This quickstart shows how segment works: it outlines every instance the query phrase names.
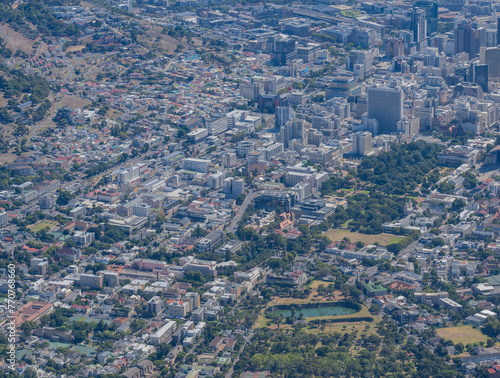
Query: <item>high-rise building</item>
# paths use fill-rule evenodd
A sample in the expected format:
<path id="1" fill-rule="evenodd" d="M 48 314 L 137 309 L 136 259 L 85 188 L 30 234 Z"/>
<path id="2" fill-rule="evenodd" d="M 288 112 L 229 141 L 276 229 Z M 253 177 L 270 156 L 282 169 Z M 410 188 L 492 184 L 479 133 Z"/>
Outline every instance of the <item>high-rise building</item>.
<path id="1" fill-rule="evenodd" d="M 414 4 L 415 7 L 424 10 L 427 23 L 427 36 L 438 32 L 438 2 L 430 0 L 417 0 Z"/>
<path id="2" fill-rule="evenodd" d="M 388 58 L 392 58 L 400 56 L 404 54 L 404 43 L 402 39 L 400 38 L 389 38 L 384 41 L 385 51 L 385 56 Z"/>
<path id="3" fill-rule="evenodd" d="M 273 64 L 279 66 L 283 66 L 297 58 L 297 52 L 295 48 L 296 43 L 294 39 L 282 34 L 280 34 L 274 38 L 273 43 L 273 50 L 271 54 L 271 60 Z"/>
<path id="4" fill-rule="evenodd" d="M 232 153 L 227 153 L 222 156 L 222 163 L 225 168 L 229 168 L 235 166 L 237 163 L 237 157 L 235 153 L 231 152 Z"/>
<path id="5" fill-rule="evenodd" d="M 153 296 L 147 303 L 147 307 L 148 313 L 154 315 L 152 316 L 156 316 L 162 313 L 162 301 L 160 297 L 156 296 Z"/>
<path id="6" fill-rule="evenodd" d="M 410 18 L 410 28 L 413 33 L 414 40 L 417 44 L 417 49 L 420 50 L 425 46 L 425 41 L 427 37 L 427 29 L 426 27 L 427 23 L 425 11 L 417 8 L 412 11 Z"/>
<path id="7" fill-rule="evenodd" d="M 275 123 L 276 127 L 280 128 L 284 126 L 287 122 L 295 118 L 295 114 L 294 110 L 290 107 L 286 106 L 277 106 L 275 110 Z"/>
<path id="8" fill-rule="evenodd" d="M 300 139 L 304 145 L 306 141 L 306 125 L 305 120 L 299 119 L 295 119 L 287 122 L 280 130 L 280 141 L 285 147 L 289 147 L 290 141 L 294 139 Z"/>
<path id="9" fill-rule="evenodd" d="M 455 48 L 455 54 L 462 52 L 465 52 L 469 54 L 469 60 L 476 56 L 479 52 L 480 44 L 480 30 L 474 28 L 472 22 L 464 20 L 457 24 L 454 30 Z"/>
<path id="10" fill-rule="evenodd" d="M 488 66 L 488 76 L 490 80 L 500 81 L 500 47 L 493 47 L 491 48 L 482 48 L 480 56 L 480 64 Z"/>
<path id="11" fill-rule="evenodd" d="M 240 87 L 240 95 L 245 98 L 250 100 L 254 100 L 258 98 L 259 96 L 260 95 L 264 93 L 264 83 L 260 82 L 253 82 L 249 83 L 241 83 L 239 89 Z"/>
<path id="12" fill-rule="evenodd" d="M 0 213 L 0 227 L 2 227 L 8 224 L 8 213 L 4 211 Z"/>
<path id="13" fill-rule="evenodd" d="M 368 119 L 377 119 L 379 128 L 378 133 L 382 134 L 387 133 L 393 133 L 397 131 L 397 122 L 403 118 L 403 105 L 404 99 L 402 90 L 398 88 L 380 87 L 372 87 L 368 89 L 368 108 L 367 115 Z"/>
<path id="14" fill-rule="evenodd" d="M 372 149 L 372 134 L 367 131 L 359 131 L 352 134 L 353 152 L 355 155 L 362 156 L 366 156 Z"/>
<path id="15" fill-rule="evenodd" d="M 475 64 L 471 64 L 471 71 L 473 78 L 472 82 L 477 84 L 480 86 L 484 93 L 488 92 L 488 76 L 489 66 L 485 64 L 477 64 L 473 63 Z"/>
<path id="16" fill-rule="evenodd" d="M 497 20 L 497 45 L 500 45 L 500 16 Z"/>

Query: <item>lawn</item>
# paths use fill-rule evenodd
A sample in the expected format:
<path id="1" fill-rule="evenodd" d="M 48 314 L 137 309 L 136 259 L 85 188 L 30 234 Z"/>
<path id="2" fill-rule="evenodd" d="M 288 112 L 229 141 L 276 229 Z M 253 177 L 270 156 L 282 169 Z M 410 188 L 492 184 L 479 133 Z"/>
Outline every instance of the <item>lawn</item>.
<path id="1" fill-rule="evenodd" d="M 478 330 L 469 325 L 464 325 L 460 326 L 436 329 L 436 333 L 442 338 L 448 340 L 452 340 L 455 344 L 460 343 L 465 345 L 471 343 L 475 343 L 483 341 L 486 342 L 487 340 L 487 336 L 483 334 Z"/>
<path id="2" fill-rule="evenodd" d="M 333 241 L 341 240 L 345 237 L 349 238 L 351 242 L 355 243 L 359 241 L 369 244 L 373 244 L 376 242 L 384 246 L 402 241 L 403 237 L 395 236 L 391 234 L 385 233 L 371 235 L 358 233 L 359 232 L 352 232 L 348 230 L 338 229 L 331 229 L 323 233 Z"/>
<path id="3" fill-rule="evenodd" d="M 46 227 L 50 228 L 49 229 L 53 227 L 53 224 L 49 222 L 43 222 L 36 224 L 31 227 L 28 227 L 32 230 L 30 231 L 36 232 L 40 231 Z"/>

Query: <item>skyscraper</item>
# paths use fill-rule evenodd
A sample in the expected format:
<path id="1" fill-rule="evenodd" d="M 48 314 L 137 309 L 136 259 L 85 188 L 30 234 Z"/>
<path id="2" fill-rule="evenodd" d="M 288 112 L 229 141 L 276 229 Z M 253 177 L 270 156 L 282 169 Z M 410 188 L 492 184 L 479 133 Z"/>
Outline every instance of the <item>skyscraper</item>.
<path id="1" fill-rule="evenodd" d="M 427 23 L 427 36 L 438 32 L 438 2 L 430 0 L 417 0 L 414 4 L 415 7 L 424 10 Z"/>
<path id="2" fill-rule="evenodd" d="M 469 59 L 471 59 L 479 53 L 480 42 L 479 31 L 473 27 L 473 24 L 469 21 L 463 19 L 457 26 L 454 30 L 455 48 L 455 54 L 462 52 L 465 52 L 469 54 Z"/>
<path id="3" fill-rule="evenodd" d="M 297 52 L 295 48 L 296 43 L 294 39 L 282 34 L 274 37 L 273 44 L 273 50 L 271 54 L 271 60 L 274 65 L 281 66 L 285 65 L 292 60 L 297 58 Z"/>
<path id="4" fill-rule="evenodd" d="M 368 109 L 367 113 L 368 119 L 376 119 L 379 124 L 379 128 L 378 132 L 381 134 L 393 133 L 397 131 L 397 124 L 403 117 L 403 92 L 400 88 L 378 87 L 368 88 Z"/>
<path id="5" fill-rule="evenodd" d="M 427 35 L 427 23 L 425 10 L 416 8 L 411 12 L 410 28 L 414 36 L 414 40 L 417 44 L 417 49 L 420 50 L 425 46 L 425 42 Z"/>
<path id="6" fill-rule="evenodd" d="M 284 144 L 285 147 L 289 147 L 289 142 L 293 139 L 301 139 L 303 144 L 305 143 L 306 127 L 305 121 L 301 119 L 295 119 L 287 122 L 280 130 L 280 142 Z"/>
<path id="7" fill-rule="evenodd" d="M 275 110 L 275 123 L 276 127 L 280 128 L 284 126 L 290 120 L 295 118 L 295 114 L 294 110 L 290 107 L 286 106 L 277 106 Z"/>
<path id="8" fill-rule="evenodd" d="M 489 66 L 485 64 L 479 64 L 473 63 L 475 64 L 471 64 L 471 72 L 473 77 L 472 81 L 480 86 L 484 93 L 488 92 L 488 70 Z"/>

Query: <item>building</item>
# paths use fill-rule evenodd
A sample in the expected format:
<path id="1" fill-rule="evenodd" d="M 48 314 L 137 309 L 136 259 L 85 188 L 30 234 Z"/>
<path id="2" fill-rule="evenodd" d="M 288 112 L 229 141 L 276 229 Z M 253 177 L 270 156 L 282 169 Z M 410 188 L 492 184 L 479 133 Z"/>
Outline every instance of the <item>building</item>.
<path id="1" fill-rule="evenodd" d="M 156 316 L 162 313 L 162 301 L 160 297 L 157 296 L 153 296 L 147 303 L 147 307 L 148 313 L 154 315 L 152 316 Z"/>
<path id="2" fill-rule="evenodd" d="M 378 124 L 378 132 L 374 134 L 384 134 L 397 132 L 397 124 L 403 117 L 404 106 L 403 103 L 404 98 L 402 90 L 398 88 L 380 87 L 370 87 L 368 90 L 368 103 L 367 118 L 377 120 Z"/>
<path id="3" fill-rule="evenodd" d="M 457 167 L 463 164 L 467 164 L 471 166 L 476 164 L 476 160 L 479 153 L 479 150 L 473 148 L 468 146 L 451 146 L 441 151 L 438 155 L 438 159 L 441 164 Z"/>
<path id="4" fill-rule="evenodd" d="M 365 292 L 367 295 L 372 297 L 377 296 L 382 296 L 387 294 L 388 292 L 386 288 L 380 285 L 372 283 L 368 283 L 363 285 Z"/>
<path id="5" fill-rule="evenodd" d="M 70 209 L 69 215 L 71 218 L 76 219 L 79 217 L 84 217 L 86 214 L 86 207 L 84 206 L 79 206 L 75 208 L 71 210 Z"/>
<path id="6" fill-rule="evenodd" d="M 271 56 L 271 61 L 274 65 L 279 66 L 283 66 L 288 64 L 293 60 L 297 58 L 297 52 L 295 47 L 296 43 L 294 39 L 286 35 L 280 34 L 275 36 L 273 42 L 273 46 Z"/>
<path id="7" fill-rule="evenodd" d="M 224 172 L 220 171 L 218 172 L 213 173 L 208 177 L 207 184 L 208 186 L 216 190 L 222 187 L 224 182 Z"/>
<path id="8" fill-rule="evenodd" d="M 242 179 L 236 179 L 232 177 L 228 177 L 230 178 L 226 178 L 223 182 L 223 192 L 226 193 L 227 197 L 230 198 L 237 198 L 242 194 L 244 193 L 245 189 L 245 181 Z"/>
<path id="9" fill-rule="evenodd" d="M 203 159 L 187 158 L 183 159 L 182 166 L 183 169 L 190 171 L 198 172 L 203 173 L 208 173 L 209 165 L 212 162 L 209 160 Z"/>
<path id="10" fill-rule="evenodd" d="M 353 154 L 360 156 L 365 156 L 372 151 L 372 134 L 367 131 L 359 131 L 352 134 L 353 148 Z"/>
<path id="11" fill-rule="evenodd" d="M 187 141 L 193 144 L 197 143 L 205 139 L 208 135 L 208 130 L 204 128 L 199 128 L 197 129 L 192 131 L 187 134 Z"/>
<path id="12" fill-rule="evenodd" d="M 401 56 L 404 54 L 404 43 L 402 39 L 400 38 L 387 38 L 384 43 L 385 51 L 385 56 L 390 59 Z"/>
<path id="13" fill-rule="evenodd" d="M 230 168 L 236 166 L 237 162 L 237 157 L 235 153 L 233 152 L 229 153 L 227 153 L 222 156 L 222 163 L 223 167 L 228 168 Z"/>
<path id="14" fill-rule="evenodd" d="M 267 276 L 266 282 L 270 284 L 300 286 L 307 282 L 308 277 L 306 273 L 299 271 L 295 272 L 287 272 L 282 275 L 271 274 Z"/>
<path id="15" fill-rule="evenodd" d="M 438 32 L 438 1 L 430 0 L 417 0 L 414 4 L 415 7 L 421 9 L 425 11 L 427 35 L 430 35 Z"/>
<path id="16" fill-rule="evenodd" d="M 72 238 L 78 246 L 79 245 L 86 246 L 90 244 L 94 239 L 94 233 L 90 232 L 80 231 L 76 231 L 76 232 L 72 237 Z"/>
<path id="17" fill-rule="evenodd" d="M 150 340 L 151 344 L 155 345 L 159 345 L 168 342 L 170 342 L 171 338 L 171 336 L 176 329 L 177 327 L 177 323 L 173 321 L 168 320 L 167 323 L 160 328 L 152 335 L 151 334 Z"/>
<path id="18" fill-rule="evenodd" d="M 75 249 L 67 247 L 64 247 L 56 251 L 56 255 L 65 260 L 75 262 L 79 261 L 81 257 L 81 253 L 79 249 Z"/>
<path id="19" fill-rule="evenodd" d="M 6 226 L 8 223 L 8 213 L 4 211 L 2 212 L 0 212 L 0 227 Z"/>
<path id="20" fill-rule="evenodd" d="M 421 9 L 415 8 L 412 12 L 410 18 L 410 28 L 413 33 L 414 40 L 417 44 L 417 50 L 421 50 L 425 46 L 425 42 L 427 37 L 427 24 L 425 11 Z"/>
<path id="21" fill-rule="evenodd" d="M 480 52 L 480 64 L 488 66 L 488 76 L 489 80 L 500 81 L 500 66 L 498 63 L 500 60 L 500 47 L 493 47 L 489 48 L 482 48 Z"/>
<path id="22" fill-rule="evenodd" d="M 98 289 L 102 288 L 103 284 L 103 275 L 101 274 L 81 274 L 80 277 L 79 281 L 79 285 L 83 287 L 88 287 L 94 289 Z"/>
<path id="23" fill-rule="evenodd" d="M 296 193 L 286 191 L 272 190 L 267 190 L 260 193 L 260 195 L 255 198 L 255 206 L 258 208 L 264 208 L 270 210 L 275 210 L 279 207 L 282 211 L 289 212 L 291 208 L 295 206 L 297 202 L 297 197 Z"/>
<path id="24" fill-rule="evenodd" d="M 240 91 L 240 95 L 244 98 L 250 100 L 255 100 L 261 95 L 264 93 L 264 83 L 260 82 L 252 82 L 248 83 L 241 83 L 239 87 Z"/>
<path id="25" fill-rule="evenodd" d="M 472 22 L 468 20 L 464 20 L 459 22 L 455 28 L 454 31 L 455 54 L 465 52 L 469 54 L 469 59 L 474 58 L 480 51 L 480 33 L 485 33 L 485 28 L 475 28 Z"/>
<path id="26" fill-rule="evenodd" d="M 191 310 L 190 301 L 177 301 L 169 300 L 171 301 L 167 301 L 168 305 L 168 311 L 169 317 L 180 318 L 184 318 Z"/>
<path id="27" fill-rule="evenodd" d="M 38 321 L 40 317 L 51 313 L 54 311 L 54 307 L 52 303 L 37 301 L 29 301 L 12 314 L 10 317 L 14 318 L 15 324 L 17 328 L 26 321 Z"/>
<path id="28" fill-rule="evenodd" d="M 199 253 L 212 252 L 224 242 L 224 232 L 216 230 L 212 231 L 204 237 L 200 239 L 197 245 L 197 250 Z"/>
<path id="29" fill-rule="evenodd" d="M 215 136 L 219 135 L 228 130 L 228 121 L 225 115 L 218 115 L 216 116 L 212 116 L 208 118 L 205 119 L 205 126 L 207 130 L 209 135 L 214 136 Z"/>
<path id="30" fill-rule="evenodd" d="M 295 139 L 300 140 L 300 144 L 305 145 L 307 141 L 306 138 L 306 124 L 305 120 L 301 119 L 293 119 L 286 122 L 284 126 L 280 128 L 280 141 L 286 148 L 290 148 L 290 142 Z"/>
<path id="31" fill-rule="evenodd" d="M 119 273 L 115 272 L 108 271 L 104 271 L 103 274 L 103 280 L 105 284 L 109 287 L 117 287 L 119 284 Z"/>
<path id="32" fill-rule="evenodd" d="M 151 206 L 145 203 L 140 203 L 138 204 L 134 204 L 132 208 L 133 210 L 133 212 L 132 212 L 134 216 L 143 217 L 148 217 L 151 215 L 152 211 Z"/>

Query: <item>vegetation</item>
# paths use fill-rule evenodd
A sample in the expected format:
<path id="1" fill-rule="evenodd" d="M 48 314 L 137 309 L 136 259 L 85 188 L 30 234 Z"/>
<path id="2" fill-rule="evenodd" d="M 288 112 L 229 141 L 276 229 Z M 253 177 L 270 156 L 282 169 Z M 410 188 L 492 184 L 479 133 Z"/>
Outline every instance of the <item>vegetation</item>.
<path id="1" fill-rule="evenodd" d="M 438 165 L 437 155 L 441 151 L 442 147 L 438 145 L 425 143 L 420 141 L 406 144 L 393 144 L 390 152 L 385 152 L 377 156 L 370 156 L 365 158 L 361 164 L 358 173 L 358 178 L 369 183 L 377 190 L 383 193 L 401 195 L 416 195 L 415 191 L 421 184 L 424 188 L 434 183 L 440 178 L 434 174 L 429 175 Z"/>

